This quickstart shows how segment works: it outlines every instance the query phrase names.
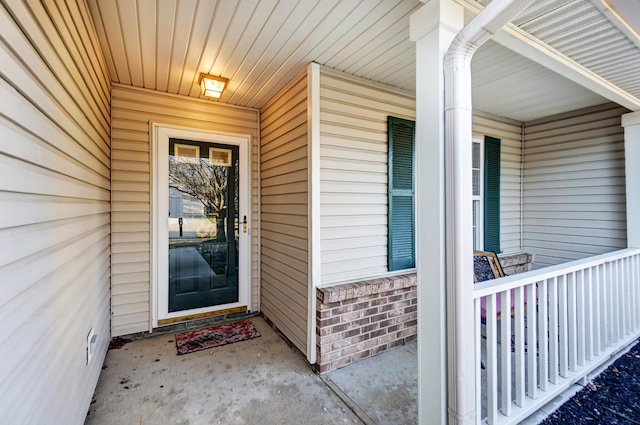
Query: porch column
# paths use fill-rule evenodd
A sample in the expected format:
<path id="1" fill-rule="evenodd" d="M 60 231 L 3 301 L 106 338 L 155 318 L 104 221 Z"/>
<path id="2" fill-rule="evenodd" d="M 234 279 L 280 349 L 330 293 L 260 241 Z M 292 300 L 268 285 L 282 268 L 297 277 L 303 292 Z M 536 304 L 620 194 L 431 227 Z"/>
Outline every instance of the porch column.
<path id="1" fill-rule="evenodd" d="M 464 24 L 464 8 L 452 0 L 430 0 L 410 18 L 410 37 L 416 44 L 416 146 L 415 150 L 416 188 L 416 261 L 418 284 L 418 374 L 419 380 L 418 403 L 420 424 L 446 424 L 447 416 L 446 297 L 445 226 L 445 155 L 444 112 L 444 57 L 452 41 Z"/>
<path id="2" fill-rule="evenodd" d="M 640 162 L 640 111 L 622 115 L 622 126 L 624 127 L 625 143 L 625 165 L 626 187 L 626 206 L 627 228 L 627 247 L 640 248 L 640 168 L 638 165 Z"/>

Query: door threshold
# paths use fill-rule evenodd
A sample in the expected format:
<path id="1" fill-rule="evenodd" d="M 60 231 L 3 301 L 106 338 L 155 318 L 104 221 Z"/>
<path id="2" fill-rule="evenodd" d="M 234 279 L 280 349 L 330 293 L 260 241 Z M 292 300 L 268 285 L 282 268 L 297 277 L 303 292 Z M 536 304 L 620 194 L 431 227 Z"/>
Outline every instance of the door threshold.
<path id="1" fill-rule="evenodd" d="M 203 313 L 194 314 L 170 318 L 158 320 L 158 326 L 162 326 L 182 322 L 193 320 L 218 316 L 222 316 L 236 313 L 240 313 L 247 312 L 247 306 L 241 306 L 237 307 L 230 308 Z"/>

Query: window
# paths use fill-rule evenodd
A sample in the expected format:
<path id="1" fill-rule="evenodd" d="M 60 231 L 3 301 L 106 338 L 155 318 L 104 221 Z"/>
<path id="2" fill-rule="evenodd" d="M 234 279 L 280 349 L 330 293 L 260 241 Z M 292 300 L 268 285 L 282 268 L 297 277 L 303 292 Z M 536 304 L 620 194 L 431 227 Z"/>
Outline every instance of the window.
<path id="1" fill-rule="evenodd" d="M 474 140 L 472 143 L 472 203 L 473 211 L 472 215 L 473 219 L 473 246 L 474 250 L 483 250 L 483 233 L 482 235 L 483 226 L 481 225 L 483 216 L 482 187 L 482 169 L 481 165 L 482 161 L 482 149 L 483 145 L 481 140 Z"/>
<path id="2" fill-rule="evenodd" d="M 500 158 L 501 152 L 500 139 L 485 136 L 484 140 L 472 140 L 472 172 L 473 186 L 472 190 L 473 224 L 473 249 L 500 252 Z"/>
<path id="3" fill-rule="evenodd" d="M 414 175 L 414 154 L 415 122 L 408 120 L 392 117 L 388 117 L 388 270 L 392 271 L 415 267 Z"/>

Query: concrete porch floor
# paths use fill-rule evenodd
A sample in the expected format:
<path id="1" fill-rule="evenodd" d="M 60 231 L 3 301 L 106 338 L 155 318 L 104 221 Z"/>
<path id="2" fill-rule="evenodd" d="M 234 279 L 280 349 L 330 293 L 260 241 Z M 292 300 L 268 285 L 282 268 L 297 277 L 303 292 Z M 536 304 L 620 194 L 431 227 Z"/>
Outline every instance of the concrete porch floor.
<path id="1" fill-rule="evenodd" d="M 205 424 L 417 424 L 417 360 L 415 343 L 400 347 L 321 376 L 315 374 L 303 358 L 261 317 L 252 317 L 253 322 L 262 337 L 179 356 L 175 350 L 175 333 L 166 333 L 132 341 L 120 348 L 108 352 L 85 425 L 150 424 L 198 425 Z"/>

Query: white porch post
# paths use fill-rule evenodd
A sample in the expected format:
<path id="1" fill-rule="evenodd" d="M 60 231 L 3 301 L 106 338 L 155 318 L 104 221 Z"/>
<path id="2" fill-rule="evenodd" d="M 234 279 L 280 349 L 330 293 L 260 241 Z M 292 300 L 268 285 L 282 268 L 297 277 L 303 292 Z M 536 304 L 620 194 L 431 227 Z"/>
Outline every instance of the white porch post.
<path id="1" fill-rule="evenodd" d="M 625 143 L 625 164 L 626 186 L 626 206 L 627 228 L 627 246 L 636 248 L 640 246 L 640 168 L 638 165 L 640 162 L 640 111 L 626 114 L 622 116 L 622 126 L 624 127 Z"/>
<path id="2" fill-rule="evenodd" d="M 444 57 L 454 37 L 463 28 L 464 8 L 452 0 L 431 0 L 411 16 L 411 40 L 416 42 L 416 202 L 417 256 L 416 260 L 418 283 L 418 361 L 419 386 L 418 403 L 420 424 L 445 424 L 447 420 L 446 349 L 446 274 L 445 251 L 445 224 L 444 93 Z"/>

